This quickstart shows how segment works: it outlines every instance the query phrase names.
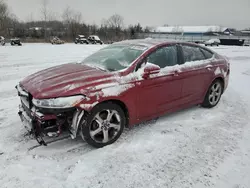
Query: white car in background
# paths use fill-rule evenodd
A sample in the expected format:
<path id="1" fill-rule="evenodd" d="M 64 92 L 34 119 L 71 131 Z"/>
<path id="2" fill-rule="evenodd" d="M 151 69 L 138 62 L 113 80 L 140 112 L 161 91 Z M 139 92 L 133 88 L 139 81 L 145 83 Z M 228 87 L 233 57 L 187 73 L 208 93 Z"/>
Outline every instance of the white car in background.
<path id="1" fill-rule="evenodd" d="M 2 36 L 0 36 L 0 43 L 3 47 L 5 44 L 5 38 Z"/>
<path id="2" fill-rule="evenodd" d="M 205 42 L 204 41 L 205 46 L 219 46 L 220 42 L 220 40 L 218 39 L 211 39 L 209 40 Z"/>

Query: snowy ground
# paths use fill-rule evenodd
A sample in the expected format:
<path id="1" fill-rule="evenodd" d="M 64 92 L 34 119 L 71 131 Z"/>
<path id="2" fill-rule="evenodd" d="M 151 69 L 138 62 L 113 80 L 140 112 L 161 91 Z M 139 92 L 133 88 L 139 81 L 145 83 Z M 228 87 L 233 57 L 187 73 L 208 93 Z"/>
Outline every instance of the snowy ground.
<path id="1" fill-rule="evenodd" d="M 228 188 L 245 188 L 250 187 L 250 99 L 250 47 L 217 47 L 213 49 L 229 57 L 231 61 L 231 74 L 229 86 L 218 106 L 213 109 L 206 109 L 195 107 L 165 116 L 154 122 L 144 124 L 125 131 L 119 140 L 114 144 L 101 149 L 95 149 L 80 140 L 66 140 L 29 151 L 26 149 L 37 143 L 24 136 L 25 131 L 20 122 L 17 112 L 19 101 L 14 87 L 20 79 L 34 72 L 55 65 L 75 61 L 79 61 L 89 54 L 101 48 L 101 46 L 67 44 L 58 46 L 53 46 L 49 44 L 25 44 L 21 47 L 14 47 L 10 46 L 0 47 L 0 95 L 1 99 L 0 112 L 0 187 L 51 188 L 91 187 L 96 188 L 106 187 L 108 188 L 143 187 L 147 188 L 158 187 L 184 188 L 189 187 L 200 188 L 205 187 Z"/>

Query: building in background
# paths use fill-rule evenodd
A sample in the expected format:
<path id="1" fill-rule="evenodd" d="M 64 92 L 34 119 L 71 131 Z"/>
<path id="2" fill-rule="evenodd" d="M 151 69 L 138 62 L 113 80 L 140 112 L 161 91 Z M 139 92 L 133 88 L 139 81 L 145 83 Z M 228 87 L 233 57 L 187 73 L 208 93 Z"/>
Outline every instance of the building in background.
<path id="1" fill-rule="evenodd" d="M 214 26 L 164 26 L 160 27 L 155 27 L 150 30 L 150 33 L 158 33 L 169 34 L 187 36 L 209 36 L 214 35 L 214 36 L 223 34 L 224 35 L 233 35 L 234 33 L 234 29 L 226 28 L 228 27 Z"/>

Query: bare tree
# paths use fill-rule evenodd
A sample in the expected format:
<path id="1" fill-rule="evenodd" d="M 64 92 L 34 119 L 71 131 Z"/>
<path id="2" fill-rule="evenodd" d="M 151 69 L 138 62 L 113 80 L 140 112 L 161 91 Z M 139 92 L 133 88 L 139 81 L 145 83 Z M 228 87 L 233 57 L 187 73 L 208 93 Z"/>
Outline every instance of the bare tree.
<path id="1" fill-rule="evenodd" d="M 106 22 L 106 23 L 108 26 L 110 30 L 110 33 L 112 33 L 112 40 L 121 40 L 119 39 L 123 36 L 121 36 L 121 31 L 124 24 L 124 20 L 123 17 L 118 14 L 115 14 L 111 16 Z"/>
<path id="2" fill-rule="evenodd" d="M 70 33 L 68 33 L 71 37 L 75 37 L 79 31 L 79 30 L 81 26 L 82 16 L 81 12 L 77 12 L 73 10 L 68 6 L 67 6 L 64 11 L 62 17 Z"/>
<path id="3" fill-rule="evenodd" d="M 107 19 L 102 19 L 101 22 L 101 27 L 106 28 L 107 28 L 109 24 Z"/>
<path id="4" fill-rule="evenodd" d="M 122 28 L 124 24 L 124 20 L 122 16 L 118 14 L 116 14 L 112 15 L 107 21 L 107 25 L 108 23 L 109 27 L 116 28 L 122 29 L 120 28 Z"/>
<path id="5" fill-rule="evenodd" d="M 26 18 L 26 22 L 33 22 L 34 20 L 34 18 L 33 13 L 30 13 Z"/>
<path id="6" fill-rule="evenodd" d="M 7 24 L 9 13 L 7 4 L 2 0 L 0 0 L 0 31 L 1 33 L 5 33 L 6 31 Z"/>
<path id="7" fill-rule="evenodd" d="M 62 17 L 65 23 L 65 24 L 69 24 L 71 20 L 72 15 L 72 11 L 70 7 L 68 5 L 63 12 Z"/>
<path id="8" fill-rule="evenodd" d="M 49 10 L 48 17 L 49 18 L 47 18 L 49 22 L 52 21 L 58 20 L 57 19 L 58 16 L 57 13 L 50 11 Z"/>
<path id="9" fill-rule="evenodd" d="M 47 27 L 46 23 L 47 25 L 49 11 L 48 10 L 48 5 L 49 1 L 47 0 L 41 0 L 41 9 L 42 19 L 44 22 L 44 38 L 46 41 L 47 35 Z"/>

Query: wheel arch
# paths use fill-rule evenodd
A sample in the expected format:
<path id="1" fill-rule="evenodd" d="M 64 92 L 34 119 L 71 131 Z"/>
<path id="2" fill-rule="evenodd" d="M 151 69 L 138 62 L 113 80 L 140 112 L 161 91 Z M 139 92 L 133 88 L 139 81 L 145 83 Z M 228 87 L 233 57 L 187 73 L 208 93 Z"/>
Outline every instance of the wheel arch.
<path id="1" fill-rule="evenodd" d="M 219 80 L 222 84 L 223 89 L 222 90 L 222 94 L 224 92 L 225 82 L 224 78 L 221 76 L 219 76 L 215 78 L 210 84 L 211 85 L 214 81 Z"/>
<path id="2" fill-rule="evenodd" d="M 218 76 L 214 78 L 209 84 L 207 88 L 203 94 L 202 100 L 204 100 L 205 97 L 210 87 L 213 83 L 214 82 L 217 80 L 220 80 L 222 84 L 223 90 L 222 91 L 222 95 L 224 93 L 225 81 L 223 77 L 222 76 Z"/>

